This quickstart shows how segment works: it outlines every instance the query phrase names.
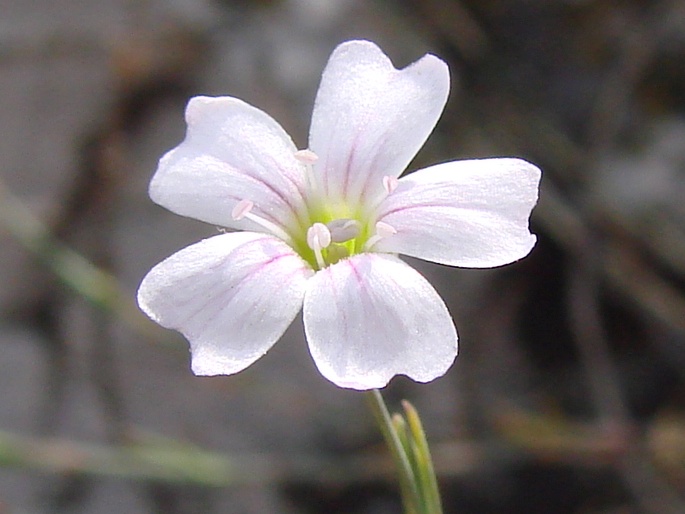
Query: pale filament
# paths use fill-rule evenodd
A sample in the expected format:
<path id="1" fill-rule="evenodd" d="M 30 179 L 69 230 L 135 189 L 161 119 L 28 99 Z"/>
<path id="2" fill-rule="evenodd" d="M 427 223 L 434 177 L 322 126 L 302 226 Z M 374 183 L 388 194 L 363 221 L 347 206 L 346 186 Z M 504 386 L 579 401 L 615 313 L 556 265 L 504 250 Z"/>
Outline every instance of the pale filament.
<path id="1" fill-rule="evenodd" d="M 381 240 L 385 238 L 389 237 L 397 233 L 397 230 L 391 225 L 384 222 L 380 221 L 375 224 L 376 231 L 375 235 L 371 236 L 364 245 L 364 251 L 368 251 L 377 243 Z"/>
<path id="2" fill-rule="evenodd" d="M 250 220 L 271 232 L 272 234 L 286 242 L 291 242 L 292 240 L 290 236 L 281 228 L 275 224 L 251 212 L 254 206 L 253 202 L 244 198 L 236 204 L 232 210 L 231 215 L 234 220 L 238 221 L 244 218 Z"/>

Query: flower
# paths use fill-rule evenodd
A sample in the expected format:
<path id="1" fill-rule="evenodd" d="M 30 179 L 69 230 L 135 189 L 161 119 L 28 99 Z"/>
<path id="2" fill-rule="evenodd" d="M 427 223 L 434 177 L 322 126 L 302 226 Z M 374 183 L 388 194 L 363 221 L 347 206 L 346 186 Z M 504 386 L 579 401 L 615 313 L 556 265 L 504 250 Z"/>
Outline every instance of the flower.
<path id="1" fill-rule="evenodd" d="M 324 70 L 314 107 L 308 148 L 299 151 L 283 128 L 263 111 L 233 97 L 194 97 L 186 108 L 187 133 L 183 142 L 163 156 L 149 187 L 151 199 L 178 214 L 235 230 L 211 237 L 180 251 L 154 267 L 143 280 L 138 291 L 138 306 L 156 322 L 184 334 L 190 342 L 193 372 L 199 375 L 232 374 L 241 371 L 262 356 L 279 339 L 301 309 L 310 352 L 321 374 L 339 386 L 363 390 L 385 386 L 394 375 L 403 374 L 423 383 L 445 374 L 457 355 L 457 332 L 442 298 L 422 275 L 397 257 L 402 254 L 452 266 L 487 268 L 510 263 L 527 255 L 537 240 L 529 231 L 528 220 L 538 195 L 539 169 L 524 160 L 508 158 L 446 162 L 399 177 L 432 131 L 446 103 L 449 87 L 448 65 L 431 54 L 398 71 L 374 43 L 352 40 L 337 46 Z"/>

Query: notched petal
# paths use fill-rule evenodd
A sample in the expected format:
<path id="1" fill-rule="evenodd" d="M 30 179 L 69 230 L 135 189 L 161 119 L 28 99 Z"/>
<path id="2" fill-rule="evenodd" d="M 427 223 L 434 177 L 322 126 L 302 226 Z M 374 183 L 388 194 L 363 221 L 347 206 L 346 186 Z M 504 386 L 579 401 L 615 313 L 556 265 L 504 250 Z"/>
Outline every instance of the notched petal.
<path id="1" fill-rule="evenodd" d="M 304 212 L 305 177 L 302 167 L 295 158 L 296 147 L 282 127 L 266 113 L 240 100 L 230 97 L 195 97 L 190 100 L 186 109 L 187 133 L 183 142 L 162 157 L 150 185 L 150 197 L 157 203 L 178 214 L 221 226 L 258 231 L 265 229 L 247 219 L 235 220 L 231 215 L 234 208 L 240 201 L 247 200 L 254 204 L 254 214 L 284 228 L 295 225 Z"/>
<path id="2" fill-rule="evenodd" d="M 315 103 L 310 134 L 310 148 L 320 157 L 314 166 L 323 192 L 334 201 L 344 200 L 349 203 L 370 201 L 374 195 L 383 193 L 384 176 L 395 177 L 400 175 L 431 133 L 445 105 L 449 90 L 449 72 L 446 64 L 435 56 L 427 55 L 403 69 L 397 70 L 379 47 L 369 41 L 350 41 L 337 47 L 331 56 L 323 74 Z"/>
<path id="3" fill-rule="evenodd" d="M 338 386 L 362 390 L 384 387 L 394 375 L 404 374 L 419 382 L 428 382 L 444 374 L 457 355 L 457 334 L 448 310 L 435 289 L 415 270 L 394 256 L 375 254 L 362 254 L 341 261 L 318 272 L 308 283 L 304 304 L 304 316 L 305 330 L 311 354 L 321 373 Z"/>
<path id="4" fill-rule="evenodd" d="M 374 248 L 378 251 L 404 254 L 443 264 L 465 267 L 482 268 L 501 266 L 525 257 L 535 245 L 536 237 L 529 231 L 529 219 L 533 208 L 537 201 L 541 172 L 536 166 L 521 159 L 500 158 L 448 162 L 417 171 L 400 179 L 396 190 L 385 199 L 378 210 L 378 219 L 394 227 L 397 233 L 378 242 Z"/>
<path id="5" fill-rule="evenodd" d="M 192 370 L 199 375 L 233 374 L 244 369 L 264 354 L 281 336 L 301 308 L 307 281 L 313 274 L 311 268 L 284 243 L 275 238 L 261 234 L 244 232 L 219 235 L 202 241 L 178 252 L 154 267 L 143 280 L 138 291 L 138 302 L 141 309 L 155 321 L 165 327 L 180 331 L 190 341 L 192 356 Z"/>

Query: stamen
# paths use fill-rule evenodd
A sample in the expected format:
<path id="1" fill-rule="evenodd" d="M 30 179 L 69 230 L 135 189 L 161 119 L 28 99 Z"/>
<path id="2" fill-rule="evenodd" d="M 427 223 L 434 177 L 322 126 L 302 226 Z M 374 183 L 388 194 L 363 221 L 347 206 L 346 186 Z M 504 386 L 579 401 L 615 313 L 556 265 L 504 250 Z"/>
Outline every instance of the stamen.
<path id="1" fill-rule="evenodd" d="M 396 234 L 397 230 L 391 225 L 384 222 L 380 221 L 376 223 L 376 233 L 382 238 L 390 237 L 392 235 Z"/>
<path id="2" fill-rule="evenodd" d="M 389 194 L 393 193 L 397 188 L 399 184 L 399 181 L 396 177 L 385 175 L 382 180 L 383 185 L 388 195 Z"/>
<path id="3" fill-rule="evenodd" d="M 236 221 L 242 220 L 243 218 L 248 219 L 266 229 L 275 236 L 289 243 L 292 241 L 291 237 L 280 227 L 272 222 L 252 213 L 251 211 L 254 207 L 254 203 L 248 199 L 243 199 L 236 204 L 232 210 L 231 214 L 232 218 Z"/>
<path id="4" fill-rule="evenodd" d="M 312 250 L 327 248 L 331 242 L 331 233 L 326 225 L 316 222 L 308 229 L 307 236 L 307 242 Z"/>
<path id="5" fill-rule="evenodd" d="M 318 160 L 318 156 L 312 151 L 308 149 L 305 149 L 296 151 L 294 155 L 296 159 L 301 163 L 307 165 L 312 165 Z"/>
<path id="6" fill-rule="evenodd" d="M 331 243 L 331 233 L 326 225 L 316 222 L 307 230 L 307 245 L 314 251 L 317 263 L 320 269 L 324 268 L 326 264 L 323 258 L 322 249 L 327 248 Z"/>
<path id="7" fill-rule="evenodd" d="M 348 241 L 357 237 L 361 230 L 361 225 L 357 220 L 351 219 L 337 219 L 326 224 L 330 231 L 332 240 L 335 243 L 340 243 Z"/>
<path id="8" fill-rule="evenodd" d="M 307 183 L 312 194 L 316 196 L 317 186 L 317 182 L 314 173 L 313 166 L 318 160 L 318 156 L 312 151 L 308 149 L 303 149 L 295 152 L 294 156 L 297 161 L 305 166 Z"/>
<path id="9" fill-rule="evenodd" d="M 238 202 L 232 210 L 231 215 L 234 220 L 238 221 L 244 218 L 246 214 L 250 212 L 254 206 L 254 204 L 251 200 L 243 199 Z"/>
<path id="10" fill-rule="evenodd" d="M 382 239 L 389 237 L 397 233 L 397 230 L 391 225 L 384 222 L 380 221 L 375 224 L 376 234 L 369 238 L 364 245 L 364 252 L 369 250 Z"/>

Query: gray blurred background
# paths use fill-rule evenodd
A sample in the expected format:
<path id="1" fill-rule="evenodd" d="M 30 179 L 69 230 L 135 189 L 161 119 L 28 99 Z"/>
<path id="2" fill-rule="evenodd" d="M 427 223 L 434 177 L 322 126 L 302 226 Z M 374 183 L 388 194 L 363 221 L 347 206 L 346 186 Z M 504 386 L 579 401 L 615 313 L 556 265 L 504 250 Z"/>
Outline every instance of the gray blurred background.
<path id="1" fill-rule="evenodd" d="M 235 95 L 273 115 L 303 148 L 320 73 L 333 47 L 346 39 L 375 40 L 400 67 L 431 51 L 450 63 L 453 85 L 448 105 L 436 131 L 410 168 L 465 157 L 521 156 L 544 169 L 541 199 L 532 219 L 540 243 L 526 260 L 498 270 L 460 270 L 414 262 L 446 299 L 460 332 L 461 354 L 446 376 L 425 386 L 397 377 L 384 393 L 393 410 L 408 397 L 422 413 L 440 475 L 446 514 L 612 514 L 685 513 L 685 2 L 677 0 L 167 0 L 0 0 L 0 465 L 0 514 L 87 513 L 392 513 L 402 511 L 389 460 L 361 393 L 336 388 L 319 375 L 306 350 L 300 319 L 262 360 L 236 377 L 195 378 L 190 372 L 187 344 L 180 336 L 152 325 L 134 306 L 135 289 L 149 268 L 178 249 L 217 232 L 216 228 L 170 214 L 147 199 L 147 185 L 160 155 L 180 141 L 184 132 L 183 110 L 190 95 Z"/>

